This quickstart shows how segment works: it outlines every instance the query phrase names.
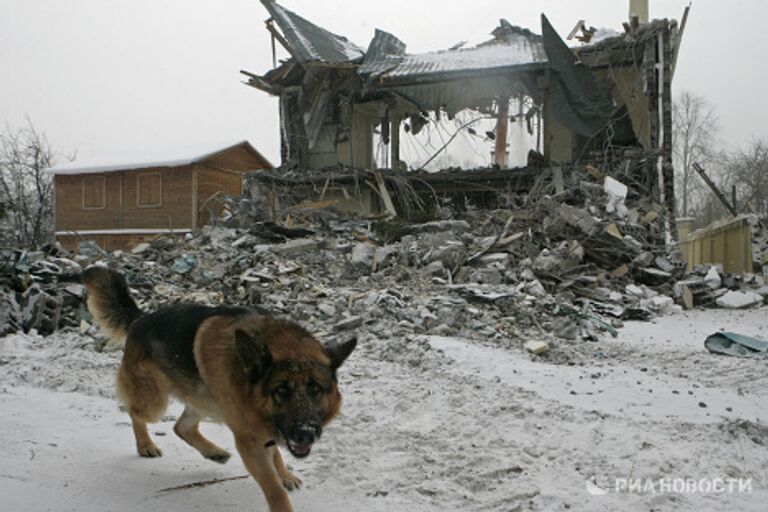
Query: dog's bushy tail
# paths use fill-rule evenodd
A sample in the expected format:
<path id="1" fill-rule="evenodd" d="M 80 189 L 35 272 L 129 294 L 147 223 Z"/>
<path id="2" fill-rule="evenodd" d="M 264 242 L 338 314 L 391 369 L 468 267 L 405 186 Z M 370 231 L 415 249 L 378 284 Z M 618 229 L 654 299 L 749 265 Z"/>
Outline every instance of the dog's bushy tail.
<path id="1" fill-rule="evenodd" d="M 125 341 L 129 327 L 142 313 L 131 296 L 126 282 L 122 275 L 114 270 L 105 267 L 91 266 L 84 271 L 83 280 L 87 293 L 87 306 L 95 321 L 109 339 L 112 346 L 122 346 Z"/>

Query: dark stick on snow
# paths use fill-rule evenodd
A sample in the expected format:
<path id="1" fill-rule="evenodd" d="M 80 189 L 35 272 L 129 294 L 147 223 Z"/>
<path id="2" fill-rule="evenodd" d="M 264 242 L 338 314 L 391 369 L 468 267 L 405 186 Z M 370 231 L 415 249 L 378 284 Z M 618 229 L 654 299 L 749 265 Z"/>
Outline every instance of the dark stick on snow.
<path id="1" fill-rule="evenodd" d="M 218 479 L 214 479 L 205 481 L 200 481 L 178 486 L 166 488 L 156 491 L 157 493 L 161 493 L 182 490 L 197 488 L 215 484 L 229 481 L 236 480 L 246 479 L 250 477 L 249 475 L 243 475 L 241 476 L 237 476 Z"/>

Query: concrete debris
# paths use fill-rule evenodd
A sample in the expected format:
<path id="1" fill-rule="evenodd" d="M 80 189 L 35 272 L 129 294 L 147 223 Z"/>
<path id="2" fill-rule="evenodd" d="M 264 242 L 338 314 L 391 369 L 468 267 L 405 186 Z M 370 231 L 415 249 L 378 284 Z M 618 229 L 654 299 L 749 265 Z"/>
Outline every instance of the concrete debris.
<path id="1" fill-rule="evenodd" d="M 742 309 L 762 305 L 764 300 L 763 296 L 758 293 L 747 291 L 729 291 L 722 296 L 716 299 L 716 304 L 721 307 L 728 309 Z"/>
<path id="2" fill-rule="evenodd" d="M 131 251 L 132 254 L 142 254 L 148 250 L 151 246 L 150 244 L 145 242 L 146 243 L 141 243 L 132 248 Z"/>
<path id="3" fill-rule="evenodd" d="M 649 299 L 651 307 L 654 311 L 661 315 L 667 314 L 671 312 L 675 306 L 674 301 L 671 297 L 663 296 L 657 296 Z"/>
<path id="4" fill-rule="evenodd" d="M 178 274 L 187 274 L 193 270 L 197 265 L 197 261 L 195 257 L 190 255 L 184 255 L 175 259 L 171 265 L 171 271 L 172 271 Z"/>
<path id="5" fill-rule="evenodd" d="M 361 326 L 364 322 L 364 318 L 361 316 L 353 316 L 341 321 L 334 325 L 334 330 L 339 331 L 343 331 L 352 330 L 357 328 Z"/>
<path id="6" fill-rule="evenodd" d="M 376 249 L 372 244 L 366 243 L 359 243 L 353 246 L 349 262 L 350 269 L 359 273 L 368 273 L 372 270 Z"/>
<path id="7" fill-rule="evenodd" d="M 20 307 L 13 294 L 0 292 L 0 336 L 3 336 L 14 333 L 22 329 L 22 319 Z"/>
<path id="8" fill-rule="evenodd" d="M 606 176 L 604 182 L 604 191 L 611 196 L 622 200 L 627 199 L 628 187 L 622 183 L 609 176 Z"/>
<path id="9" fill-rule="evenodd" d="M 330 337 L 354 334 L 406 337 L 424 333 L 487 339 L 524 346 L 524 340 L 535 338 L 538 344 L 532 353 L 559 352 L 564 345 L 554 340 L 598 340 L 604 332 L 614 336 L 626 320 L 647 320 L 691 307 L 744 307 L 763 303 L 768 287 L 760 274 L 729 275 L 710 265 L 686 274 L 678 252 L 667 249 L 662 207 L 648 199 L 639 199 L 617 180 L 606 177 L 602 186 L 576 174 L 559 195 L 516 199 L 503 209 L 480 208 L 465 202 L 457 212 L 440 205 L 429 223 L 361 218 L 317 208 L 294 210 L 285 225 L 255 217 L 251 208 L 231 227 L 207 226 L 182 238 L 160 237 L 125 251 L 106 252 L 93 243 L 82 243 L 75 255 L 53 245 L 38 251 L 0 250 L 0 335 L 33 328 L 44 335 L 64 327 L 91 333 L 80 280 L 81 269 L 96 262 L 116 268 L 125 275 L 141 308 L 150 311 L 165 304 L 184 302 L 246 304 L 299 318 L 309 329 Z"/>
<path id="10" fill-rule="evenodd" d="M 36 285 L 29 288 L 22 296 L 24 305 L 22 312 L 22 323 L 25 333 L 33 329 L 39 333 L 45 335 L 50 334 L 56 330 L 59 324 L 63 302 L 62 297 L 49 294 L 44 291 Z"/>
<path id="11" fill-rule="evenodd" d="M 550 347 L 548 343 L 541 341 L 529 341 L 524 344 L 524 348 L 529 352 L 533 354 L 540 355 L 549 351 Z"/>
<path id="12" fill-rule="evenodd" d="M 261 245 L 255 247 L 255 250 L 266 250 L 283 256 L 290 257 L 300 255 L 309 252 L 317 250 L 319 246 L 319 242 L 317 240 L 305 238 L 296 239 L 280 244 Z"/>

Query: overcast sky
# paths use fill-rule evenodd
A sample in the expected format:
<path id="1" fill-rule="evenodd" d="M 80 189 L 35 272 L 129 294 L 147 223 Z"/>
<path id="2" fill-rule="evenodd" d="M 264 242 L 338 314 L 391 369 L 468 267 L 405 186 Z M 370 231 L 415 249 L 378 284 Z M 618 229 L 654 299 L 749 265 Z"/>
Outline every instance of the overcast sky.
<path id="1" fill-rule="evenodd" d="M 248 139 L 274 163 L 279 163 L 277 99 L 241 84 L 240 68 L 261 74 L 271 67 L 270 41 L 263 22 L 269 15 L 258 0 L 0 0 L 0 121 L 13 128 L 23 124 L 26 115 L 59 148 L 82 156 L 202 142 Z M 540 33 L 539 14 L 544 12 L 564 37 L 581 17 L 593 26 L 619 29 L 627 16 L 628 0 L 386 0 L 283 0 L 282 5 L 366 48 L 376 28 L 387 30 L 407 43 L 409 53 L 443 49 L 463 40 L 484 41 L 501 17 Z M 768 0 L 694 0 L 674 83 L 675 91 L 689 90 L 705 96 L 719 108 L 722 140 L 733 147 L 752 137 L 768 139 L 765 56 L 768 51 Z M 651 0 L 651 17 L 680 18 L 688 0 Z"/>

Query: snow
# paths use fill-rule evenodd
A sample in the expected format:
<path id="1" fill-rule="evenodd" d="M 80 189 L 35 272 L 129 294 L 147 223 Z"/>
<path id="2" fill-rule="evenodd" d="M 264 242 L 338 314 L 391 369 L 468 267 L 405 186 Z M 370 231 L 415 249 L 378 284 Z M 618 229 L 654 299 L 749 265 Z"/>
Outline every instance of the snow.
<path id="1" fill-rule="evenodd" d="M 595 44 L 607 39 L 622 36 L 622 33 L 614 29 L 610 28 L 601 27 L 596 30 L 589 43 L 590 44 Z"/>
<path id="2" fill-rule="evenodd" d="M 717 330 L 729 330 L 764 338 L 768 336 L 768 308 L 732 311 L 720 310 L 694 311 L 663 317 L 649 323 L 629 322 L 617 338 L 597 342 L 554 342 L 546 355 L 533 356 L 522 349 L 526 339 L 467 339 L 427 336 L 394 339 L 386 333 L 366 334 L 338 377 L 345 402 L 341 417 L 330 425 L 309 459 L 289 461 L 305 485 L 290 495 L 296 511 L 373 511 L 646 510 L 703 512 L 713 510 L 762 511 L 768 498 L 766 404 L 768 389 L 764 361 L 711 355 L 703 347 L 704 338 Z M 261 492 L 251 479 L 235 480 L 195 489 L 159 492 L 167 487 L 246 474 L 237 455 L 224 466 L 203 459 L 174 435 L 171 426 L 181 407 L 174 403 L 165 420 L 149 428 L 165 455 L 159 459 L 143 459 L 135 455 L 130 423 L 114 399 L 113 380 L 121 352 L 98 352 L 98 343 L 88 336 L 66 331 L 46 338 L 31 334 L 0 337 L 0 510 L 154 511 L 225 510 L 267 510 Z M 607 478 L 752 478 L 752 491 L 734 494 L 599 492 Z M 202 431 L 227 449 L 233 449 L 232 434 L 222 426 L 205 422 Z"/>
<path id="3" fill-rule="evenodd" d="M 243 140 L 163 148 L 110 154 L 79 158 L 74 161 L 49 168 L 47 172 L 58 175 L 85 174 L 159 167 L 187 165 L 204 159 L 225 150 L 241 144 L 248 144 L 248 141 Z"/>
<path id="4" fill-rule="evenodd" d="M 709 269 L 705 277 L 705 281 L 708 286 L 712 289 L 716 289 L 720 288 L 722 284 L 722 280 L 718 271 L 713 265 Z"/>
<path id="5" fill-rule="evenodd" d="M 497 44 L 464 49 L 433 52 L 405 56 L 402 62 L 395 68 L 387 72 L 386 76 L 391 77 L 421 73 L 432 73 L 450 71 L 462 71 L 488 69 L 500 67 L 539 63 L 547 61 L 540 46 L 531 44 L 526 38 L 519 38 L 508 44 Z"/>

